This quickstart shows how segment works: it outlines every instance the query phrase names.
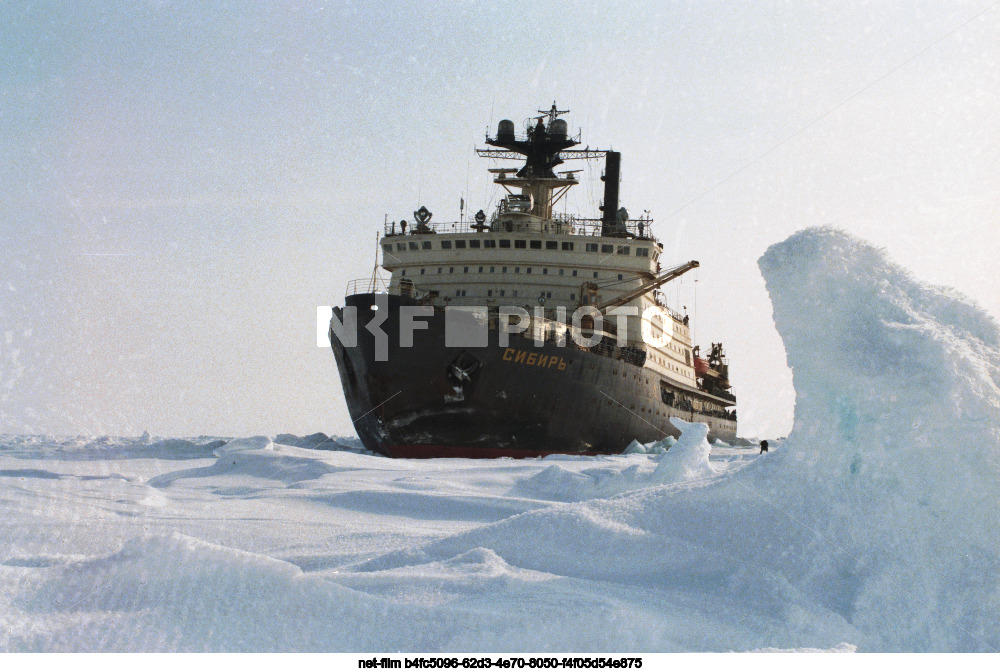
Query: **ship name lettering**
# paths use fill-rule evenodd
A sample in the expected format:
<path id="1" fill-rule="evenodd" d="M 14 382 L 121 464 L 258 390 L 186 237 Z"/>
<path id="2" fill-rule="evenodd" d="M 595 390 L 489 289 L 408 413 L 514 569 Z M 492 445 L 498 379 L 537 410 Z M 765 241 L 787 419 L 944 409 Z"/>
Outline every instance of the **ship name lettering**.
<path id="1" fill-rule="evenodd" d="M 548 355 L 535 352 L 530 352 L 513 348 L 505 348 L 502 359 L 506 361 L 544 368 L 555 368 L 559 371 L 565 371 L 568 365 L 568 361 L 557 355 Z"/>

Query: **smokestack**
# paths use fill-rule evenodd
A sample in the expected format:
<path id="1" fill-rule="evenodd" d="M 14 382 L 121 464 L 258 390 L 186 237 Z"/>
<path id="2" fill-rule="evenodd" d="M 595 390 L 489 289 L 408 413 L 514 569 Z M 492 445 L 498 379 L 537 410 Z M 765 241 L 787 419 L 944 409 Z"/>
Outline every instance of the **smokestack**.
<path id="1" fill-rule="evenodd" d="M 608 150 L 606 154 L 606 164 L 605 175 L 601 178 L 605 181 L 604 192 L 604 203 L 602 207 L 602 236 L 613 236 L 620 229 L 617 218 L 619 191 L 621 153 Z"/>

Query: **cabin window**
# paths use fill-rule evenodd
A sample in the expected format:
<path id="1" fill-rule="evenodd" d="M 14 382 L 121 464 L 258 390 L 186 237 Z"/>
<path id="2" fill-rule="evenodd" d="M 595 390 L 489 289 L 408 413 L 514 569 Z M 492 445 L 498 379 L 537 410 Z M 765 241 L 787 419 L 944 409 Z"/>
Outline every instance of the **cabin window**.
<path id="1" fill-rule="evenodd" d="M 487 291 L 487 295 L 488 297 L 492 297 L 493 293 L 493 290 L 491 289 Z"/>
<path id="2" fill-rule="evenodd" d="M 423 241 L 421 244 L 422 249 L 427 250 L 428 250 L 432 249 L 432 245 L 431 241 Z"/>
<path id="3" fill-rule="evenodd" d="M 517 290 L 513 290 L 512 295 L 513 297 L 517 297 L 518 296 L 518 292 Z"/>
<path id="4" fill-rule="evenodd" d="M 571 301 L 576 299 L 576 295 L 575 293 L 571 293 L 570 295 L 570 299 Z"/>
<path id="5" fill-rule="evenodd" d="M 478 269 L 479 274 L 480 273 L 483 273 L 484 267 L 480 266 Z"/>
<path id="6" fill-rule="evenodd" d="M 497 240 L 488 239 L 483 241 L 483 247 L 486 248 L 496 248 L 496 246 Z"/>
<path id="7" fill-rule="evenodd" d="M 469 272 L 469 267 L 464 267 L 463 273 L 467 273 Z"/>
<path id="8" fill-rule="evenodd" d="M 438 274 L 441 274 L 443 272 L 443 268 L 441 267 L 439 267 L 438 270 Z"/>
<path id="9" fill-rule="evenodd" d="M 454 267 L 450 267 L 449 269 L 449 273 L 454 273 Z"/>
<path id="10" fill-rule="evenodd" d="M 473 239 L 468 241 L 468 243 L 469 247 L 475 249 L 479 249 L 481 241 L 478 239 Z"/>
<path id="11" fill-rule="evenodd" d="M 448 240 L 442 240 L 441 243 L 441 248 L 444 249 L 452 249 L 452 242 Z"/>
<path id="12" fill-rule="evenodd" d="M 578 272 L 575 268 L 572 272 L 572 276 L 575 277 L 577 276 Z"/>
<path id="13" fill-rule="evenodd" d="M 586 246 L 586 251 L 589 252 L 598 252 L 599 250 L 599 245 L 595 243 L 587 243 Z"/>
<path id="14" fill-rule="evenodd" d="M 457 240 L 455 241 L 455 245 L 456 249 L 465 249 L 466 247 L 466 242 L 463 238 L 463 240 Z"/>
<path id="15" fill-rule="evenodd" d="M 546 293 L 546 298 L 552 298 L 552 292 L 550 291 Z"/>
<path id="16" fill-rule="evenodd" d="M 598 272 L 595 271 L 593 274 L 593 276 L 595 279 L 598 278 Z"/>
<path id="17" fill-rule="evenodd" d="M 543 275 L 547 275 L 548 271 L 548 269 L 544 267 L 542 271 Z"/>
<path id="18" fill-rule="evenodd" d="M 502 248 L 510 248 L 511 246 L 511 241 L 508 239 L 501 239 L 499 242 L 499 247 Z"/>
<path id="19" fill-rule="evenodd" d="M 490 269 L 490 273 L 494 273 L 496 268 L 491 266 Z"/>
<path id="20" fill-rule="evenodd" d="M 546 241 L 546 245 L 545 246 L 547 250 L 554 250 L 558 249 L 558 241 Z"/>
<path id="21" fill-rule="evenodd" d="M 573 251 L 574 249 L 574 243 L 572 242 L 562 242 L 562 250 L 565 251 Z"/>
<path id="22" fill-rule="evenodd" d="M 560 276 L 564 275 L 564 269 L 559 268 L 559 274 Z"/>
<path id="23" fill-rule="evenodd" d="M 427 269 L 421 268 L 420 270 L 420 274 L 423 275 L 425 274 L 425 270 Z"/>
<path id="24" fill-rule="evenodd" d="M 406 274 L 406 269 L 402 269 L 401 272 L 401 276 L 405 276 Z"/>
<path id="25" fill-rule="evenodd" d="M 520 271 L 520 267 L 515 267 L 514 271 L 515 273 L 519 273 Z"/>
<path id="26" fill-rule="evenodd" d="M 502 273 L 507 273 L 507 267 L 502 267 Z"/>
<path id="27" fill-rule="evenodd" d="M 527 275 L 532 273 L 532 269 L 533 268 L 529 267 L 526 270 Z"/>
<path id="28" fill-rule="evenodd" d="M 618 280 L 623 280 L 623 276 L 622 274 L 618 274 Z"/>
<path id="29" fill-rule="evenodd" d="M 505 290 L 501 289 L 500 291 L 500 295 L 501 297 L 505 296 Z"/>

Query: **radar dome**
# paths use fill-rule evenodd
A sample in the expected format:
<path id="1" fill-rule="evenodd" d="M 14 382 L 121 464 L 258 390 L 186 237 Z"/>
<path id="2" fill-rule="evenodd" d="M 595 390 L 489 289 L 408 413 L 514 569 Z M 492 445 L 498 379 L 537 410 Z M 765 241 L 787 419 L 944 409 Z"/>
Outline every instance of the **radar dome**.
<path id="1" fill-rule="evenodd" d="M 512 141 L 514 138 L 514 121 L 504 119 L 499 122 L 497 138 L 498 141 Z"/>
<path id="2" fill-rule="evenodd" d="M 556 119 L 551 122 L 549 129 L 549 135 L 555 139 L 560 140 L 565 140 L 567 136 L 567 122 L 562 119 Z"/>

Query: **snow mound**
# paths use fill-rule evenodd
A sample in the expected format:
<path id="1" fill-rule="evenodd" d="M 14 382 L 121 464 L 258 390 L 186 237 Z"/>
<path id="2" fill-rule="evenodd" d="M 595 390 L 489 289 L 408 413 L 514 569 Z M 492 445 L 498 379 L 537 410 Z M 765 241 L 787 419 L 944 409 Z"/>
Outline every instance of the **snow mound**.
<path id="1" fill-rule="evenodd" d="M 231 480 L 237 487 L 223 492 L 232 496 L 246 496 L 254 494 L 271 484 L 278 482 L 288 486 L 321 478 L 327 474 L 343 471 L 345 467 L 335 467 L 303 450 L 287 447 L 277 446 L 267 437 L 258 436 L 234 440 L 216 449 L 217 460 L 210 466 L 185 469 L 159 475 L 146 482 L 150 487 L 164 488 L 187 479 L 201 479 L 210 478 L 219 483 Z"/>
<path id="2" fill-rule="evenodd" d="M 784 568 L 818 598 L 831 603 L 871 636 L 870 647 L 897 649 L 990 649 L 1000 645 L 1000 630 L 994 617 L 1000 598 L 1000 521 L 995 514 L 1000 492 L 1000 330 L 989 316 L 955 292 L 922 284 L 865 242 L 829 229 L 811 229 L 771 247 L 759 262 L 773 303 L 775 323 L 784 340 L 796 391 L 795 427 L 780 450 L 755 463 L 748 472 L 770 501 L 816 533 L 816 545 L 808 550 L 809 566 Z"/>
<path id="3" fill-rule="evenodd" d="M 215 449 L 215 455 L 219 457 L 230 454 L 237 453 L 243 453 L 249 451 L 260 451 L 258 450 L 272 451 L 276 449 L 274 443 L 268 436 L 254 436 L 252 437 L 240 438 L 232 440 L 222 446 Z"/>
<path id="4" fill-rule="evenodd" d="M 707 440 L 708 424 L 687 422 L 678 418 L 672 418 L 671 422 L 682 432 L 681 436 L 660 458 L 653 476 L 654 480 L 661 483 L 678 482 L 713 476 L 715 472 L 709 462 L 711 447 Z"/>
<path id="5" fill-rule="evenodd" d="M 669 437 L 646 445 L 633 441 L 625 452 L 626 457 L 624 463 L 619 457 L 614 464 L 575 471 L 554 464 L 538 473 L 517 482 L 510 492 L 516 495 L 566 502 L 573 502 L 616 495 L 654 486 L 680 484 L 693 480 L 715 477 L 716 471 L 709 462 L 711 447 L 707 441 L 708 426 L 702 423 L 690 423 L 676 418 L 671 420 L 683 433 L 679 440 Z M 656 466 L 650 470 L 650 463 Z"/>

